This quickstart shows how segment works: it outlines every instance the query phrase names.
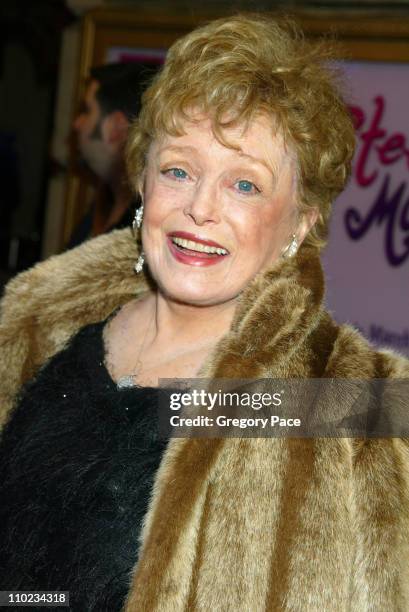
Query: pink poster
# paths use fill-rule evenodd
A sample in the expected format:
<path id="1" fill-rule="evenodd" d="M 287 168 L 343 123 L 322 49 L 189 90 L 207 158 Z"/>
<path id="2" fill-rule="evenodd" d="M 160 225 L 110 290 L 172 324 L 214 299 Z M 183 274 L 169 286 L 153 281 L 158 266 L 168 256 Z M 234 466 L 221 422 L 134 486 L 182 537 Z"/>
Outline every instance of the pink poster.
<path id="1" fill-rule="evenodd" d="M 344 66 L 350 91 L 349 97 L 357 134 L 357 147 L 351 180 L 347 188 L 334 203 L 329 244 L 324 254 L 324 263 L 327 279 L 327 303 L 336 320 L 353 324 L 375 344 L 389 347 L 409 356 L 409 75 L 409 66 L 405 64 L 346 62 Z"/>

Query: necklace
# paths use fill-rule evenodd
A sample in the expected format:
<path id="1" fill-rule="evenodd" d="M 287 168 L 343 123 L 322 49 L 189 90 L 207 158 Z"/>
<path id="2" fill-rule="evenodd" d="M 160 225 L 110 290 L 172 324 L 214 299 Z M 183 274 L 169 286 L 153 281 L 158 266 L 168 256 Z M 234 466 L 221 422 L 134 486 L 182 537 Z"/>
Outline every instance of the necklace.
<path id="1" fill-rule="evenodd" d="M 141 371 L 142 367 L 141 355 L 144 348 L 145 342 L 149 331 L 152 325 L 154 319 L 155 313 L 155 309 L 153 309 L 153 312 L 143 337 L 140 349 L 139 349 L 135 363 L 130 373 L 119 378 L 116 384 L 118 389 L 130 388 L 135 387 L 135 379 Z"/>

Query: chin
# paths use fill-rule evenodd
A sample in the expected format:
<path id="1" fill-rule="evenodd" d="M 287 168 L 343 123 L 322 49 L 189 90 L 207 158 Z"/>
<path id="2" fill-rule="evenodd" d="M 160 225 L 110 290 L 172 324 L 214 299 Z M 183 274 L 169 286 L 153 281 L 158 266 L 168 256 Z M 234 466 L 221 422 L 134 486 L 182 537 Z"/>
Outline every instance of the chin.
<path id="1" fill-rule="evenodd" d="M 226 274 L 213 276 L 214 272 L 212 269 L 200 268 L 195 269 L 188 266 L 183 270 L 172 267 L 167 267 L 166 262 L 154 260 L 150 262 L 148 258 L 147 262 L 150 275 L 155 282 L 159 290 L 164 297 L 178 303 L 195 306 L 211 306 L 224 303 L 233 300 L 236 296 L 232 287 L 227 288 L 228 282 L 228 278 Z"/>
<path id="2" fill-rule="evenodd" d="M 165 298 L 181 304 L 183 304 L 200 307 L 212 306 L 224 303 L 230 301 L 235 298 L 228 296 L 217 295 L 203 290 L 203 286 L 199 287 L 182 287 L 180 286 L 176 287 L 172 284 L 171 286 L 166 286 L 159 284 L 158 285 Z"/>

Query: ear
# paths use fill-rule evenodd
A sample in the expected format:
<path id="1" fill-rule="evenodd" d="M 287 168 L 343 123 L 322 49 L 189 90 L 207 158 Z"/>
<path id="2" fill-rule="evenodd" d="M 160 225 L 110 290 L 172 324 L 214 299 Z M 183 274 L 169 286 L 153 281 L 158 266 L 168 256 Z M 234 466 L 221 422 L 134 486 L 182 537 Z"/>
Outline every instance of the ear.
<path id="1" fill-rule="evenodd" d="M 102 128 L 104 137 L 107 143 L 114 146 L 123 146 L 127 138 L 129 127 L 129 120 L 123 112 L 118 110 L 110 113 L 104 118 Z"/>
<path id="2" fill-rule="evenodd" d="M 299 245 L 301 245 L 308 233 L 317 221 L 319 214 L 318 208 L 312 208 L 302 215 L 299 221 L 296 233 L 297 240 Z"/>

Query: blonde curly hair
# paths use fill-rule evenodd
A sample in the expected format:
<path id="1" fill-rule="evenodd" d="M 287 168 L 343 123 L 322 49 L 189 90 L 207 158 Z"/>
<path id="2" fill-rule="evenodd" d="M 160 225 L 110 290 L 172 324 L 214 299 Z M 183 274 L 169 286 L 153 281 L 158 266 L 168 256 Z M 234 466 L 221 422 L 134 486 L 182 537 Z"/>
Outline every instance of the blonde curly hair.
<path id="1" fill-rule="evenodd" d="M 355 146 L 355 137 L 351 118 L 340 93 L 337 73 L 328 66 L 332 55 L 328 45 L 307 42 L 298 28 L 293 22 L 255 14 L 242 14 L 216 20 L 196 29 L 174 43 L 168 52 L 165 64 L 142 96 L 142 111 L 131 127 L 127 147 L 127 164 L 129 177 L 134 186 L 139 184 L 150 143 L 161 134 L 183 135 L 183 121 L 192 120 L 192 108 L 212 118 L 214 134 L 224 144 L 230 146 L 223 137 L 223 128 L 239 124 L 247 125 L 259 113 L 267 114 L 272 120 L 272 129 L 280 129 L 287 146 L 295 153 L 297 164 L 297 189 L 299 213 L 304 214 L 313 209 L 319 210 L 318 220 L 305 239 L 306 244 L 321 247 L 326 243 L 332 201 L 343 189 L 350 173 L 352 158 Z"/>

